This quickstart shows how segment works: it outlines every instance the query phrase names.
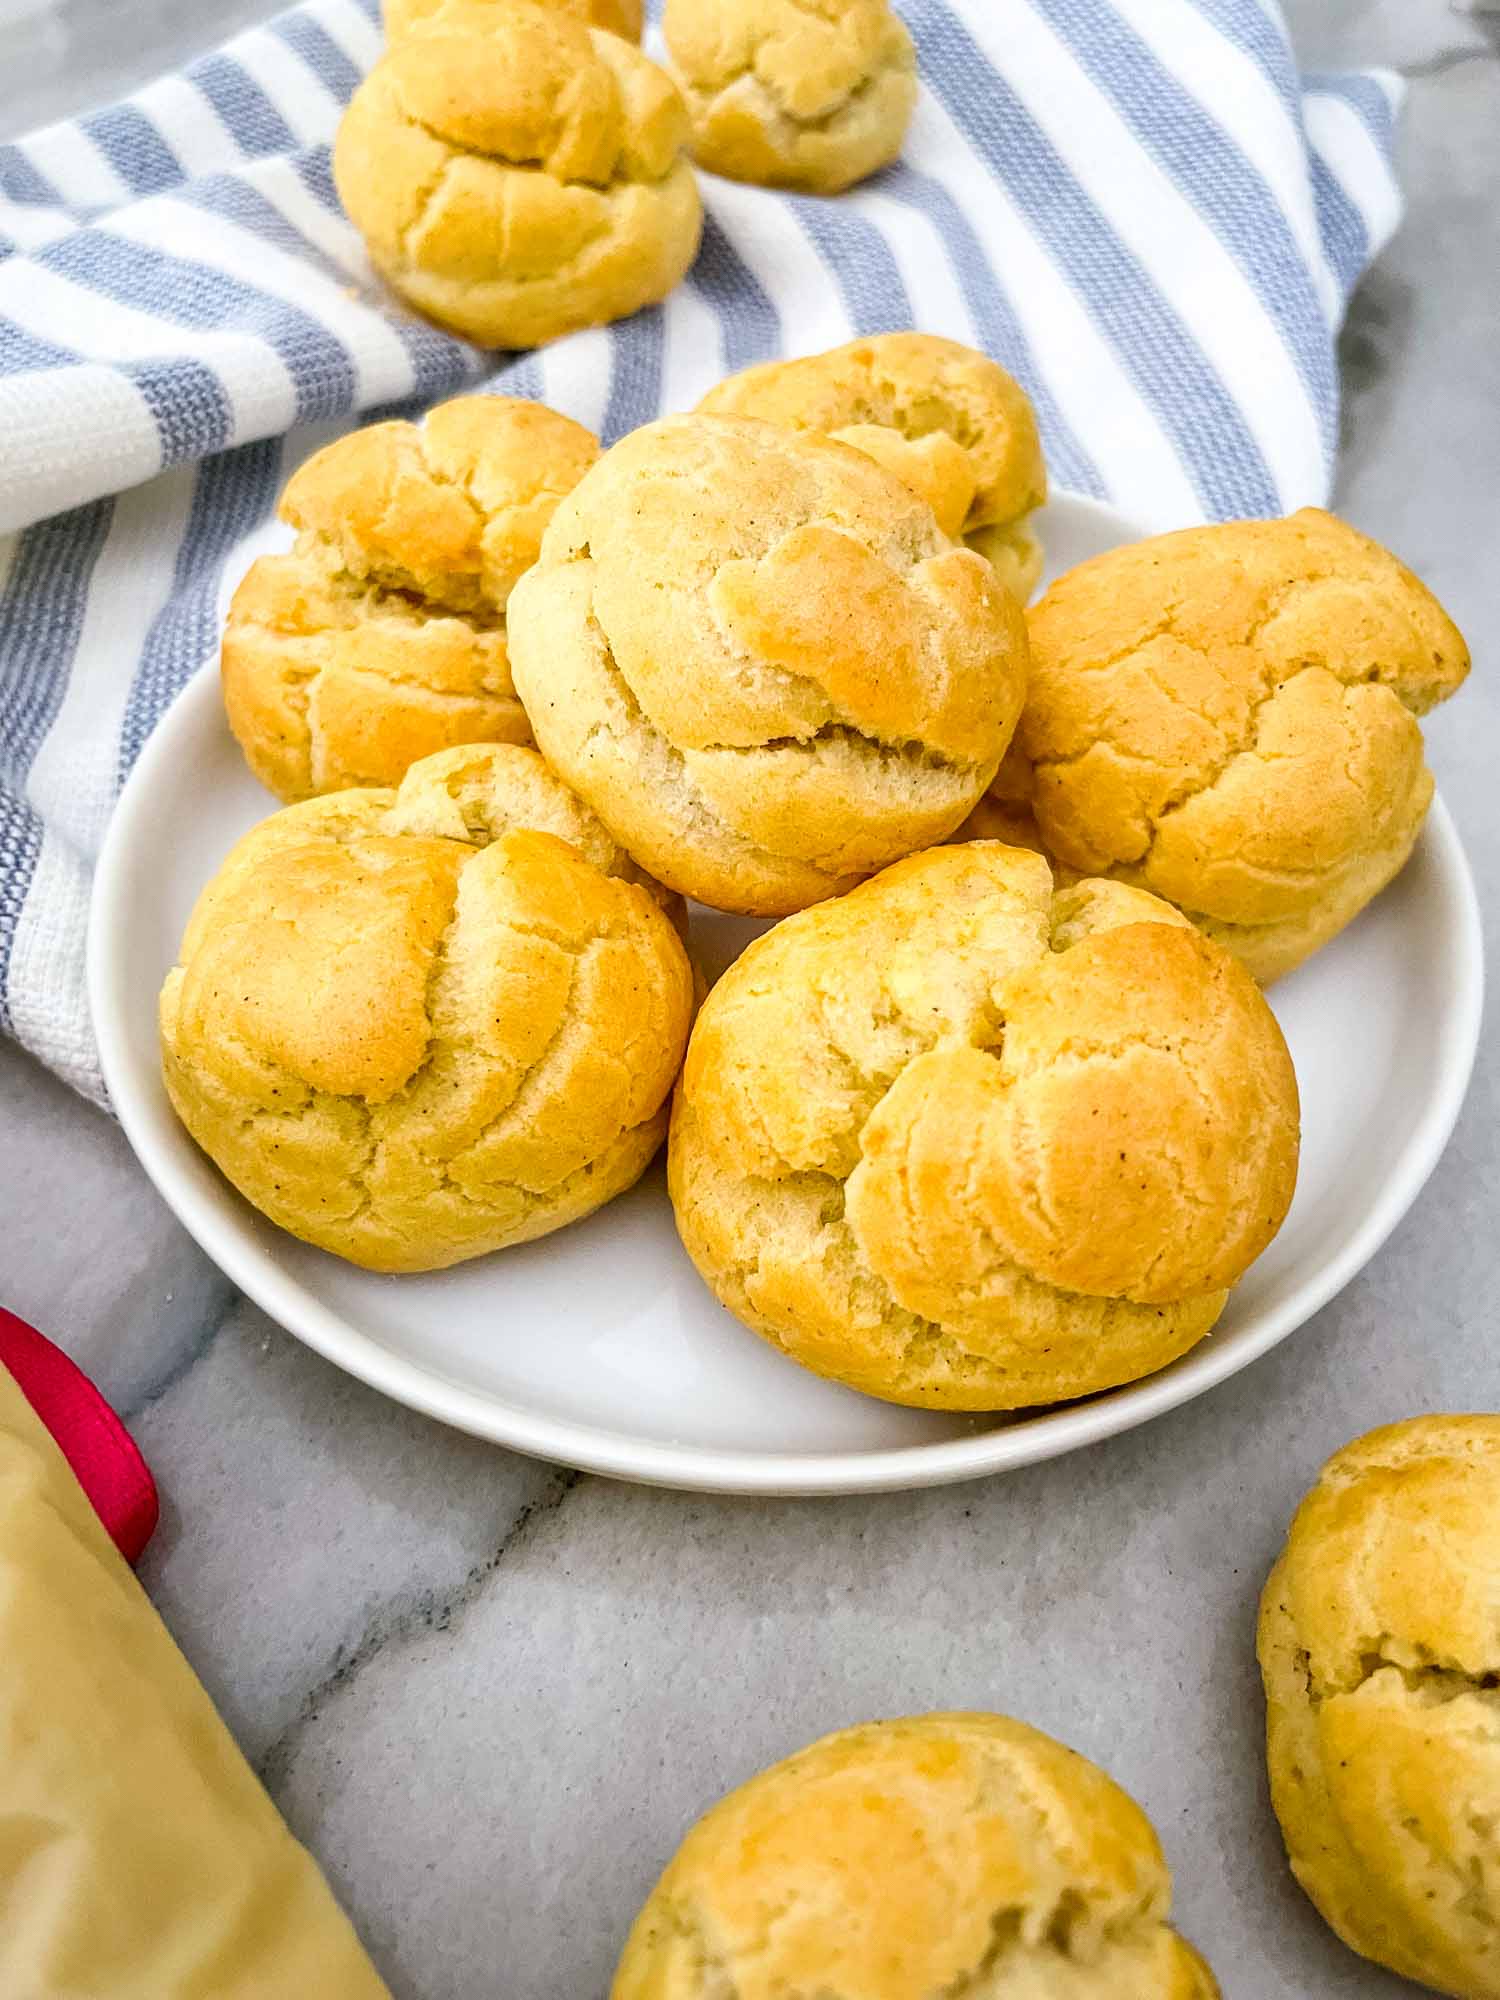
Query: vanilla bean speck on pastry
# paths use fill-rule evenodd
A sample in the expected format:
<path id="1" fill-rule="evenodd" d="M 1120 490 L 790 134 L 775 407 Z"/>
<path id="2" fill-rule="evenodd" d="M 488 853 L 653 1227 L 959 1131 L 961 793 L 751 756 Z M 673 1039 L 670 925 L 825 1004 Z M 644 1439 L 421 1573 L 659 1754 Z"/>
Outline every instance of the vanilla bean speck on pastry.
<path id="1" fill-rule="evenodd" d="M 1299 1508 L 1262 1598 L 1258 1650 L 1267 1703 L 1267 1752 L 1272 1798 L 1296 1877 L 1327 1922 L 1353 1950 L 1426 1987 L 1467 2000 L 1500 1999 L 1500 1415 L 1425 1415 L 1375 1430 L 1333 1454 Z"/>
<path id="2" fill-rule="evenodd" d="M 1218 2000 L 1218 1988 L 1205 1962 L 1168 1925 L 1172 1877 L 1146 1815 L 1101 1769 L 1040 1731 L 997 1714 L 939 1713 L 860 1725 L 824 1738 L 750 1780 L 713 1806 L 689 1832 L 635 1921 L 610 1992 L 616 2000 L 941 2000 L 941 1995 L 1013 2000 Z"/>
<path id="3" fill-rule="evenodd" d="M 624 316 L 665 297 L 693 261 L 701 230 L 701 202 L 687 154 L 687 112 L 675 84 L 632 43 L 530 0 L 508 0 L 508 4 L 441 12 L 398 39 L 355 91 L 335 138 L 333 165 L 338 192 L 375 265 L 405 302 L 440 325 L 484 347 L 526 348 Z"/>
<path id="4" fill-rule="evenodd" d="M 887 0 L 666 0 L 662 26 L 672 67 L 691 111 L 694 155 L 702 167 L 733 180 L 835 195 L 896 159 L 917 99 L 916 57 L 911 37 Z"/>
<path id="5" fill-rule="evenodd" d="M 1297 1088 L 1283 1037 L 1263 997 L 1239 965 L 1161 901 L 1118 883 L 1091 881 L 1057 893 L 1043 857 L 995 842 L 975 842 L 912 855 L 842 898 L 791 917 L 750 945 L 707 996 L 692 1035 L 673 1114 L 668 1179 L 682 1240 L 711 1289 L 739 1318 L 804 1366 L 886 1400 L 924 1407 L 991 1411 L 1079 1397 L 1155 1371 L 1199 1341 L 1222 1312 L 1228 1290 L 1275 1235 L 1292 1197 L 1298 1150 Z"/>
<path id="6" fill-rule="evenodd" d="M 289 802 L 350 786 L 396 784 L 415 760 L 458 743 L 530 741 L 530 728 L 511 681 L 504 612 L 514 582 L 530 566 L 555 507 L 598 456 L 598 442 L 584 427 L 536 402 L 474 395 L 438 405 L 421 424 L 393 421 L 354 431 L 315 454 L 294 474 L 280 501 L 280 516 L 300 531 L 294 550 L 257 559 L 234 593 L 222 642 L 221 669 L 228 720 L 256 776 L 279 798 Z"/>
<path id="7" fill-rule="evenodd" d="M 595 818 L 528 747 L 490 745 L 444 751 L 415 765 L 397 790 L 346 791 L 281 809 L 244 837 L 200 896 L 159 1002 L 163 1068 L 170 1100 L 190 1133 L 244 1196 L 281 1228 L 364 1267 L 389 1272 L 433 1270 L 544 1234 L 592 1211 L 637 1180 L 661 1142 L 693 1005 L 693 977 L 663 890 L 644 879 Z"/>
<path id="8" fill-rule="evenodd" d="M 927 333 L 889 332 L 860 339 L 823 353 L 753 366 L 716 384 L 697 406 L 702 412 L 760 418 L 783 426 L 829 434 L 877 458 L 928 500 L 944 532 L 982 553 L 1024 604 L 1040 576 L 1044 555 L 1030 518 L 1047 500 L 1047 475 L 1033 408 L 1021 385 L 989 357 L 958 342 Z"/>
<path id="9" fill-rule="evenodd" d="M 514 0 L 382 0 L 383 23 L 388 40 L 392 42 L 441 16 L 446 18 L 457 12 L 474 10 L 481 15 L 488 10 L 512 5 Z M 640 40 L 643 21 L 643 0 L 541 0 L 542 5 L 635 42 Z"/>
<path id="10" fill-rule="evenodd" d="M 601 459 L 554 515 L 537 564 L 517 587 L 509 611 L 513 676 L 541 750 L 642 865 L 671 887 L 723 910 L 774 916 L 835 894 L 900 855 L 947 837 L 984 791 L 1010 738 L 1025 686 L 1025 629 L 1019 609 L 982 558 L 950 544 L 925 501 L 864 454 L 821 437 L 744 419 L 695 415 L 671 418 L 633 432 Z"/>
<path id="11" fill-rule="evenodd" d="M 1309 508 L 1287 518 L 1189 529 L 1126 546 L 1081 564 L 1055 581 L 1028 614 L 1032 676 L 1018 737 L 1040 844 L 1067 870 L 1135 883 L 1174 903 L 1268 984 L 1334 937 L 1396 876 L 1413 849 L 1434 791 L 1417 718 L 1460 687 L 1470 660 L 1462 637 L 1430 591 L 1390 553 L 1329 514 Z M 1013 812 L 1019 788 L 1013 760 L 1004 807 Z M 972 830 L 991 832 L 995 820 L 981 813 Z"/>

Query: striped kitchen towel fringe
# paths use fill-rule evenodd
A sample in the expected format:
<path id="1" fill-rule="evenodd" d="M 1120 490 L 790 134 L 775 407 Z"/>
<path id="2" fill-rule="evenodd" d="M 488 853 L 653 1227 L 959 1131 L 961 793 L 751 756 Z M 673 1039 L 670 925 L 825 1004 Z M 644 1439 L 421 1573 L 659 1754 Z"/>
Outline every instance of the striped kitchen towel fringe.
<path id="1" fill-rule="evenodd" d="M 1384 73 L 1300 78 L 1274 0 L 897 0 L 918 44 L 924 89 L 903 160 L 838 200 L 783 195 L 707 178 L 704 248 L 688 279 L 663 306 L 520 358 L 487 357 L 403 314 L 380 289 L 332 190 L 329 145 L 341 106 L 381 48 L 375 0 L 311 0 L 120 103 L 0 148 L 0 1023 L 82 1092 L 104 1096 L 82 986 L 90 869 L 117 792 L 147 734 L 191 674 L 213 660 L 223 603 L 251 556 L 285 539 L 271 512 L 290 467 L 359 414 L 416 406 L 475 383 L 549 401 L 612 439 L 662 411 L 689 407 L 720 374 L 776 354 L 814 351 L 868 331 L 916 325 L 981 345 L 1020 377 L 1036 403 L 1055 485 L 1110 499 L 1153 526 L 1281 511 L 1329 496 L 1338 434 L 1335 334 L 1351 290 L 1399 217 L 1391 148 L 1400 84 Z"/>

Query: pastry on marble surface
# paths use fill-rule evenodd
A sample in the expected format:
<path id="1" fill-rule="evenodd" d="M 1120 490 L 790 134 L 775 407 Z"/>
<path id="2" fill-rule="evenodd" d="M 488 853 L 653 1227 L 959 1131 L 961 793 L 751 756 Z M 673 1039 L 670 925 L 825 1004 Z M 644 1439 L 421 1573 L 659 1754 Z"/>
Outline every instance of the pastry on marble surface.
<path id="1" fill-rule="evenodd" d="M 731 179 L 822 194 L 837 194 L 897 158 L 918 96 L 916 58 L 910 35 L 886 0 L 666 0 L 663 27 L 672 68 L 691 112 L 694 155 L 702 167 Z"/>
<path id="2" fill-rule="evenodd" d="M 1296 1877 L 1328 1923 L 1352 1949 L 1427 1987 L 1468 2000 L 1498 2000 L 1500 1986 L 1500 1415 L 1426 1415 L 1373 1431 L 1333 1455 L 1300 1507 L 1262 1598 L 1258 1648 L 1267 1701 L 1268 1761 L 1272 1797 Z"/>
<path id="3" fill-rule="evenodd" d="M 394 41 L 441 15 L 445 17 L 472 9 L 482 16 L 488 9 L 511 6 L 513 0 L 383 0 L 383 22 L 388 40 Z M 541 4 L 632 41 L 639 42 L 643 23 L 643 0 L 541 0 Z"/>
<path id="4" fill-rule="evenodd" d="M 1219 1989 L 1203 1960 L 1168 1926 L 1172 1879 L 1153 1828 L 1141 1809 L 1098 1767 L 1037 1730 L 999 1715 L 952 1712 L 864 1724 L 824 1738 L 728 1794 L 692 1828 L 638 1915 L 615 1976 L 611 2000 L 771 2000 L 795 1994 L 826 2000 L 916 2000 L 916 1996 L 1003 1994 L 1027 2000 L 1215 2000 Z"/>
<path id="5" fill-rule="evenodd" d="M 925 333 L 893 332 L 860 339 L 824 353 L 756 365 L 720 382 L 700 401 L 700 411 L 751 417 L 834 436 L 875 456 L 929 501 L 944 532 L 980 551 L 1024 603 L 1040 576 L 1044 554 L 1030 519 L 1047 498 L 1047 475 L 1034 413 L 1023 387 L 989 357 L 956 341 Z"/>
<path id="6" fill-rule="evenodd" d="M 1285 519 L 1228 523 L 1152 538 L 1086 561 L 1056 581 L 1029 612 L 1032 680 L 1016 743 L 1031 767 L 1031 802 L 1041 843 L 1065 870 L 1133 882 L 1175 903 L 1268 984 L 1330 940 L 1395 877 L 1413 850 L 1433 792 L 1417 717 L 1458 689 L 1470 664 L 1463 638 L 1429 590 L 1387 551 L 1327 513 L 1308 508 Z"/>
<path id="7" fill-rule="evenodd" d="M 694 259 L 701 227 L 701 202 L 686 152 L 687 112 L 674 83 L 633 44 L 528 0 L 511 0 L 509 5 L 439 17 L 396 43 L 359 86 L 341 122 L 334 148 L 334 176 L 344 208 L 365 239 L 372 261 L 406 303 L 444 327 L 485 347 L 529 348 L 571 331 L 612 321 L 667 296 Z"/>
<path id="8" fill-rule="evenodd" d="M 693 1032 L 673 1112 L 668 1178 L 682 1240 L 712 1291 L 739 1318 L 806 1367 L 893 1402 L 963 1411 L 1014 1408 L 1078 1397 L 1156 1371 L 1200 1340 L 1221 1313 L 1228 1290 L 1276 1233 L 1292 1196 L 1298 1149 L 1297 1090 L 1285 1043 L 1264 999 L 1238 964 L 1161 901 L 1116 882 L 1085 882 L 1059 894 L 1040 855 L 978 841 L 915 854 L 844 897 L 790 918 L 751 945 L 708 995 Z"/>
<path id="9" fill-rule="evenodd" d="M 220 660 L 228 719 L 256 777 L 285 802 L 351 786 L 396 784 L 415 760 L 453 745 L 485 741 L 528 742 L 531 732 L 510 678 L 505 609 L 513 584 L 533 561 L 554 508 L 598 456 L 598 441 L 584 427 L 538 403 L 498 396 L 470 396 L 439 404 L 422 423 L 389 422 L 354 431 L 316 453 L 294 474 L 280 501 L 281 517 L 300 531 L 294 551 L 259 558 L 241 581 L 230 607 Z"/>
<path id="10" fill-rule="evenodd" d="M 662 889 L 646 881 L 591 814 L 528 747 L 489 745 L 441 752 L 413 767 L 398 790 L 350 790 L 282 809 L 244 836 L 199 898 L 159 1004 L 164 1073 L 172 1104 L 195 1140 L 254 1206 L 292 1234 L 375 1271 L 433 1270 L 544 1234 L 586 1214 L 634 1183 L 660 1145 L 693 1005 L 693 976 Z"/>
<path id="11" fill-rule="evenodd" d="M 1025 687 L 1025 631 L 1019 608 L 982 559 L 949 543 L 924 500 L 862 453 L 823 438 L 744 419 L 687 415 L 637 429 L 605 455 L 556 512 L 537 564 L 518 585 L 509 608 L 513 676 L 540 748 L 642 866 L 673 888 L 723 910 L 775 916 L 837 893 L 900 855 L 946 837 L 984 791 L 1009 740 Z"/>

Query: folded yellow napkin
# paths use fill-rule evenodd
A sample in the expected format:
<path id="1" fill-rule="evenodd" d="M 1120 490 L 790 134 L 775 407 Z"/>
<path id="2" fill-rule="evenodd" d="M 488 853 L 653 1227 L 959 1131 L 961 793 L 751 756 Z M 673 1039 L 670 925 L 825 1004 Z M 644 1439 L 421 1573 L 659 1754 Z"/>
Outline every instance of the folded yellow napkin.
<path id="1" fill-rule="evenodd" d="M 293 1838 L 127 1566 L 102 1528 L 63 1456 L 6 1370 L 0 1366 L 0 1994 L 7 2000 L 324 2000 L 390 2000 L 311 1857 Z"/>

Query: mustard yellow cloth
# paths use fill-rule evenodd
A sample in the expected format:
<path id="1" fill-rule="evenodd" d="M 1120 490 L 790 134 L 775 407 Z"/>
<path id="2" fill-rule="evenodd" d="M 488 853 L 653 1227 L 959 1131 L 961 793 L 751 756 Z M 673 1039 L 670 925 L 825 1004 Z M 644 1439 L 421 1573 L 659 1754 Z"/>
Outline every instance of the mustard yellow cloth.
<path id="1" fill-rule="evenodd" d="M 5 1369 L 0 1367 L 0 1994 L 7 2000 L 312 2000 L 390 2000 L 308 1853 L 294 1840 L 129 1569 L 106 1535 L 62 1455 Z"/>

